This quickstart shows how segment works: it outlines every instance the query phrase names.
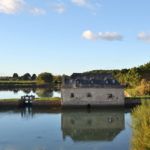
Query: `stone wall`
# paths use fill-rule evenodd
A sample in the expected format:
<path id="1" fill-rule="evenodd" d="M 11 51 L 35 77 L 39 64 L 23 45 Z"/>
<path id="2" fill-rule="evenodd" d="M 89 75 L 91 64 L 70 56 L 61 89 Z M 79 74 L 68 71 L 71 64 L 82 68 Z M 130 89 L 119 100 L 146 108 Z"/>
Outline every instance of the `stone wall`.
<path id="1" fill-rule="evenodd" d="M 69 106 L 73 105 L 82 106 L 87 105 L 94 106 L 113 105 L 124 105 L 124 95 L 123 88 L 62 88 L 62 105 L 65 106 Z"/>

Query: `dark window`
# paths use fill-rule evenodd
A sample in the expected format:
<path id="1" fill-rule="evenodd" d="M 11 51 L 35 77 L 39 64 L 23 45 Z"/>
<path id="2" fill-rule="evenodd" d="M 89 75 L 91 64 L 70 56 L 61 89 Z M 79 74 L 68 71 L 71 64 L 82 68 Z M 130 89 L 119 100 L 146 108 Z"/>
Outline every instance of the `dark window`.
<path id="1" fill-rule="evenodd" d="M 80 81 L 78 80 L 76 80 L 76 84 L 80 84 Z"/>
<path id="2" fill-rule="evenodd" d="M 107 97 L 108 99 L 112 99 L 114 96 L 112 94 L 108 94 Z"/>
<path id="3" fill-rule="evenodd" d="M 89 105 L 88 103 L 87 108 L 90 109 L 91 107 L 90 103 Z"/>
<path id="4" fill-rule="evenodd" d="M 92 97 L 92 94 L 91 93 L 87 93 L 87 97 Z"/>
<path id="5" fill-rule="evenodd" d="M 93 79 L 89 81 L 91 82 L 89 83 L 94 84 L 94 80 Z"/>
<path id="6" fill-rule="evenodd" d="M 73 98 L 74 97 L 74 93 L 71 93 L 70 97 Z"/>

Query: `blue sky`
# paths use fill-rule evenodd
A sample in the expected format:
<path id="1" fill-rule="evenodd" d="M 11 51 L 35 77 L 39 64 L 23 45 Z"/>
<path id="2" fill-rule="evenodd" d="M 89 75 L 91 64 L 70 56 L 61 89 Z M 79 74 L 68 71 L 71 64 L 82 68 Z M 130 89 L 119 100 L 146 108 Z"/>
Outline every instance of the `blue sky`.
<path id="1" fill-rule="evenodd" d="M 70 74 L 74 72 L 80 72 L 98 69 L 115 69 L 128 68 L 146 63 L 150 61 L 150 1 L 148 0 L 72 0 L 0 0 L 0 75 L 12 75 L 15 71 L 21 75 L 27 72 L 32 73 L 50 72 L 54 74 Z"/>

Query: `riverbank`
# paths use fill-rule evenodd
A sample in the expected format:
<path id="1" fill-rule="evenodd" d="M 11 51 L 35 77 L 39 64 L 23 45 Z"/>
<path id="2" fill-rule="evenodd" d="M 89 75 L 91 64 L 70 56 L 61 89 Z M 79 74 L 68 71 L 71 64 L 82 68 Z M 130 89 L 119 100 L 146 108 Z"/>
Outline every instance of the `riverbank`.
<path id="1" fill-rule="evenodd" d="M 49 84 L 37 84 L 37 82 L 35 81 L 27 81 L 21 80 L 23 81 L 0 81 L 0 89 L 4 89 L 3 90 L 7 89 L 22 88 L 45 88 L 49 87 Z"/>
<path id="2" fill-rule="evenodd" d="M 45 99 L 41 98 L 42 99 L 38 98 L 34 100 L 33 100 L 31 104 L 27 105 L 29 106 L 36 107 L 61 107 L 61 99 L 59 98 L 46 98 L 48 99 L 44 98 Z M 26 105 L 19 99 L 1 99 L 0 102 L 0 107 L 19 107 L 17 108 L 21 107 L 23 107 Z"/>

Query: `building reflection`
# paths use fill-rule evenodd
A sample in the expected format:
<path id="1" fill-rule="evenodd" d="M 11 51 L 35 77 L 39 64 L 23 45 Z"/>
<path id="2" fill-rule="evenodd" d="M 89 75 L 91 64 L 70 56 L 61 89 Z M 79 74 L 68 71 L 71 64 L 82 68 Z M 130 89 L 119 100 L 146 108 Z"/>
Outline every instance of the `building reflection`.
<path id="1" fill-rule="evenodd" d="M 103 109 L 99 111 L 94 111 L 94 110 L 90 112 L 84 111 L 64 111 L 62 114 L 61 126 L 63 135 L 63 139 L 67 138 L 65 137 L 70 137 L 72 140 L 77 141 L 112 141 L 124 128 L 124 110 L 122 109 L 113 109 L 106 108 L 108 109 Z"/>
<path id="2" fill-rule="evenodd" d="M 27 119 L 33 118 L 33 114 L 34 115 L 31 107 L 26 107 L 22 109 L 21 110 L 21 117 Z"/>

